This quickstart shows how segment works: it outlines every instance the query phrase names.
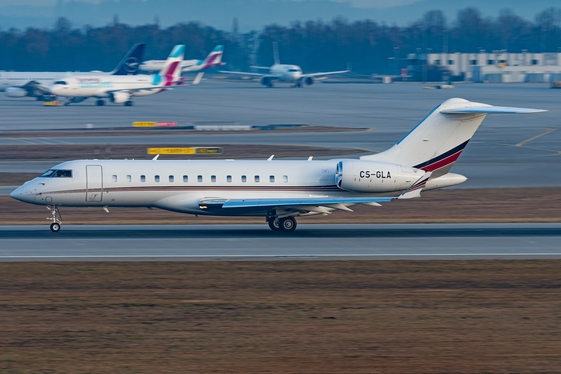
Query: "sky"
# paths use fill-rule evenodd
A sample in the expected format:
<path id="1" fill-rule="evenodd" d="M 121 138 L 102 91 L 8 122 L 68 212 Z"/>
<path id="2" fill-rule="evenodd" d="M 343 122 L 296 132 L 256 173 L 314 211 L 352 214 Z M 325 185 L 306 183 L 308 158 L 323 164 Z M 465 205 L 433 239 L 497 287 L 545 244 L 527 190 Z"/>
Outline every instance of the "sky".
<path id="1" fill-rule="evenodd" d="M 131 25 L 139 25 L 157 22 L 163 27 L 168 27 L 177 23 L 195 21 L 222 30 L 231 31 L 234 17 L 238 19 L 239 28 L 241 32 L 260 30 L 266 25 L 274 23 L 288 26 L 295 21 L 321 20 L 327 22 L 336 17 L 342 17 L 350 21 L 369 19 L 382 23 L 404 26 L 420 19 L 426 11 L 438 9 L 443 11 L 449 22 L 453 22 L 459 10 L 471 6 L 480 9 L 484 16 L 496 17 L 503 8 L 510 8 L 517 14 L 530 20 L 539 12 L 549 7 L 561 7 L 561 0 L 372 0 L 0 0 L 0 30 L 6 30 L 12 27 L 23 29 L 34 27 L 46 29 L 52 28 L 57 18 L 62 16 L 69 19 L 73 27 L 78 28 L 88 25 L 94 26 L 104 26 L 113 21 L 114 16 L 118 16 L 119 22 Z"/>

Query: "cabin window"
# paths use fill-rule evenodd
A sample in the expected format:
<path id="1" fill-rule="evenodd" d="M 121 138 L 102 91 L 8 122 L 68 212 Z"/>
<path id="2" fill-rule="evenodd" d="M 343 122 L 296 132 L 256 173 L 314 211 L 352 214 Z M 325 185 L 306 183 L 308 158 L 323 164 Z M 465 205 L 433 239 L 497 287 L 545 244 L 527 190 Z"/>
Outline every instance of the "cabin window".
<path id="1" fill-rule="evenodd" d="M 241 176 L 241 181 L 245 183 L 247 181 L 247 177 L 244 175 Z"/>
<path id="2" fill-rule="evenodd" d="M 288 182 L 288 176 L 287 175 L 283 175 L 283 182 L 286 183 Z"/>
<path id="3" fill-rule="evenodd" d="M 132 182 L 132 176 L 131 175 L 127 175 L 126 178 L 127 182 Z"/>
<path id="4" fill-rule="evenodd" d="M 472 65 L 477 65 L 477 60 L 471 60 L 470 63 Z"/>
<path id="5" fill-rule="evenodd" d="M 494 64 L 494 60 L 490 60 L 492 59 L 488 60 L 488 65 L 493 65 Z"/>
<path id="6" fill-rule="evenodd" d="M 274 183 L 275 181 L 275 176 L 273 175 L 271 175 L 270 178 L 269 177 L 271 183 Z"/>
<path id="7" fill-rule="evenodd" d="M 448 65 L 454 65 L 454 60 L 448 60 Z"/>
<path id="8" fill-rule="evenodd" d="M 146 180 L 146 176 L 145 175 L 141 175 L 140 177 L 140 181 L 143 182 L 147 181 Z"/>
<path id="9" fill-rule="evenodd" d="M 188 182 L 188 176 L 187 175 L 183 175 L 183 182 Z"/>
<path id="10" fill-rule="evenodd" d="M 113 182 L 117 182 L 117 175 L 112 175 L 112 180 Z"/>
<path id="11" fill-rule="evenodd" d="M 232 182 L 232 176 L 230 175 L 228 175 L 226 179 L 227 179 L 227 182 Z"/>
<path id="12" fill-rule="evenodd" d="M 217 176 L 213 175 L 211 177 L 211 182 L 216 182 L 216 177 Z"/>
<path id="13" fill-rule="evenodd" d="M 257 184 L 260 180 L 260 177 L 257 175 L 255 175 L 254 180 Z"/>
<path id="14" fill-rule="evenodd" d="M 198 175 L 197 180 L 199 181 L 197 182 L 202 182 L 203 180 L 203 176 L 202 175 Z"/>
<path id="15" fill-rule="evenodd" d="M 169 182 L 173 182 L 172 183 L 174 182 L 174 176 L 173 175 L 169 175 Z"/>
<path id="16" fill-rule="evenodd" d="M 160 176 L 159 175 L 155 175 L 154 180 L 155 178 L 155 182 L 160 182 Z"/>

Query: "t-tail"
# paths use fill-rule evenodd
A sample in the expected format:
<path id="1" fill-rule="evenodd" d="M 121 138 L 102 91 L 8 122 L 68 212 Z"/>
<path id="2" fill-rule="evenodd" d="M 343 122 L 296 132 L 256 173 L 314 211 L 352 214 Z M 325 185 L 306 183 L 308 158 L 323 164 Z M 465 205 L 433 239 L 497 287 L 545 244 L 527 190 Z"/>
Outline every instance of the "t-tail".
<path id="1" fill-rule="evenodd" d="M 143 59 L 143 55 L 145 47 L 145 44 L 140 43 L 134 45 L 111 73 L 113 75 L 135 75 L 139 72 L 140 65 Z"/>
<path id="2" fill-rule="evenodd" d="M 185 49 L 185 45 L 176 45 L 171 52 L 166 61 L 164 65 L 158 74 L 154 75 L 154 79 L 153 84 L 157 86 L 168 87 L 176 85 L 180 83 L 181 70 L 180 66 L 184 56 Z"/>
<path id="3" fill-rule="evenodd" d="M 416 126 L 392 147 L 386 151 L 378 154 L 361 157 L 361 160 L 369 160 L 395 163 L 432 173 L 431 178 L 436 178 L 448 173 L 484 119 L 487 114 L 502 113 L 526 114 L 540 112 L 545 110 L 493 106 L 457 98 L 453 98 L 446 101 L 435 108 Z"/>
<path id="4" fill-rule="evenodd" d="M 222 45 L 218 45 L 212 50 L 204 60 L 199 60 L 197 64 L 200 68 L 200 70 L 203 70 L 223 65 L 222 60 L 223 51 L 224 47 Z"/>

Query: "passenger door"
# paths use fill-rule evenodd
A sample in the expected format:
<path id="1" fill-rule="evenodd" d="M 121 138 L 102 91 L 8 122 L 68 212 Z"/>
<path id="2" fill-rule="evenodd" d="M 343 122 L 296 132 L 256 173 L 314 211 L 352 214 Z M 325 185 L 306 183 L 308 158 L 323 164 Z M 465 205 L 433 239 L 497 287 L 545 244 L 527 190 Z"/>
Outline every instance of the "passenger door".
<path id="1" fill-rule="evenodd" d="M 103 193 L 103 184 L 102 165 L 86 165 L 86 201 L 91 202 L 101 202 Z"/>

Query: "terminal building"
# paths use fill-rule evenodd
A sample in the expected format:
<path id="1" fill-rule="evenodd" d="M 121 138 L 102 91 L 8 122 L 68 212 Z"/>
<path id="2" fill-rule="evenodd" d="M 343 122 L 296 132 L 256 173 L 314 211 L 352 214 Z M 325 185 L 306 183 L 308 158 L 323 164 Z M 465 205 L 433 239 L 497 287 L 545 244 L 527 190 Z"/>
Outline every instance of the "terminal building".
<path id="1" fill-rule="evenodd" d="M 504 51 L 494 51 L 489 53 L 482 51 L 478 53 L 431 53 L 422 55 L 428 68 L 437 69 L 443 72 L 443 76 L 448 76 L 453 79 L 477 82 L 502 83 L 515 83 L 528 82 L 545 83 L 555 81 L 561 81 L 561 53 L 508 53 Z M 422 59 L 420 54 L 418 60 Z"/>

